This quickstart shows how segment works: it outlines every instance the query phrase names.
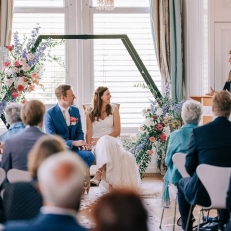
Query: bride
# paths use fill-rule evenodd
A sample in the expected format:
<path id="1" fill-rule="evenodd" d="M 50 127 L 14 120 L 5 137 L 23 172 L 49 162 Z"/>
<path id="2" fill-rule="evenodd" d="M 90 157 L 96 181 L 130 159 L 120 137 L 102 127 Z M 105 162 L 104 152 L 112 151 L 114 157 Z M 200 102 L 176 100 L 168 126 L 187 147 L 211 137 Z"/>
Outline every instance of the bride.
<path id="1" fill-rule="evenodd" d="M 87 110 L 87 114 L 86 121 L 87 127 L 86 138 L 87 142 L 93 146 L 93 151 L 96 156 L 96 160 L 97 170 L 95 175 L 93 179 L 91 179 L 91 183 L 98 185 L 102 188 L 111 190 L 112 188 L 125 187 L 129 187 L 136 190 L 139 190 L 140 183 L 141 183 L 137 164 L 134 156 L 123 148 L 122 144 L 119 137 L 120 135 L 120 117 L 118 109 L 114 104 L 110 104 L 111 95 L 107 87 L 100 86 L 95 90 L 92 104 Z"/>

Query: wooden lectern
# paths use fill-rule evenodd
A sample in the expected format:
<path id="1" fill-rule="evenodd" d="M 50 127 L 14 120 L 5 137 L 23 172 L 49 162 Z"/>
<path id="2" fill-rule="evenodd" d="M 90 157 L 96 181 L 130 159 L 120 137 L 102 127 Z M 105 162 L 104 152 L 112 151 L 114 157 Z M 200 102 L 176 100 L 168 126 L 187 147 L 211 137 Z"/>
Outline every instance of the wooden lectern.
<path id="1" fill-rule="evenodd" d="M 203 112 L 201 122 L 201 124 L 204 124 L 208 123 L 212 121 L 214 116 L 212 110 L 212 96 L 209 96 L 206 95 L 202 96 L 190 96 L 190 98 L 197 101 L 201 103 L 203 108 Z"/>

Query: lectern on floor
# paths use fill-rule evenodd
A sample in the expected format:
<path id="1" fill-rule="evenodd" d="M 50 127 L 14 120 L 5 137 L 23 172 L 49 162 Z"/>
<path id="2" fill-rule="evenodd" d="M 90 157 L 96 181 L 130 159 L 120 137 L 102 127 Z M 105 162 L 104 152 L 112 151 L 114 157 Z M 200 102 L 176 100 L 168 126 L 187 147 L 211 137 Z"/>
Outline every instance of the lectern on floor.
<path id="1" fill-rule="evenodd" d="M 214 116 L 212 110 L 212 96 L 208 96 L 204 95 L 205 96 L 190 96 L 191 99 L 198 101 L 202 104 L 203 110 L 202 118 L 201 120 L 201 124 L 205 124 L 210 122 L 212 121 Z"/>

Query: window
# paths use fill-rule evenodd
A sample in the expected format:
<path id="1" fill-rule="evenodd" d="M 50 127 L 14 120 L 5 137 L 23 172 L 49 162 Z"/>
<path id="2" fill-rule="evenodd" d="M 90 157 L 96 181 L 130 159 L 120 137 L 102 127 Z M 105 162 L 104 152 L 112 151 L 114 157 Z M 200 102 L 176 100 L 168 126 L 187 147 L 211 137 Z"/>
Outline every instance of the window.
<path id="1" fill-rule="evenodd" d="M 30 36 L 33 28 L 39 24 L 40 28 L 40 34 L 65 34 L 65 27 L 64 20 L 65 16 L 64 12 L 62 13 L 54 12 L 52 8 L 49 7 L 52 2 L 54 3 L 54 1 L 31 1 L 15 0 L 15 5 L 13 19 L 13 34 L 16 30 L 19 34 L 19 36 L 22 40 L 24 34 Z M 26 97 L 28 100 L 33 99 L 38 99 L 42 100 L 46 104 L 53 104 L 56 102 L 56 98 L 54 94 L 54 90 L 57 85 L 61 83 L 65 82 L 65 69 L 56 62 L 45 62 L 45 70 L 41 80 L 41 83 L 45 86 L 45 90 L 38 86 L 33 92 L 27 94 Z M 65 59 L 65 45 L 62 45 L 52 50 L 52 54 L 61 58 L 64 63 Z M 56 6 L 62 6 L 63 2 L 64 1 L 58 0 Z M 41 6 L 45 8 L 42 11 L 39 7 L 38 9 L 34 6 Z M 46 12 L 42 13 L 47 5 Z M 27 9 L 31 9 L 32 13 Z M 20 7 L 25 6 L 27 7 Z"/>
<path id="2" fill-rule="evenodd" d="M 102 85 L 109 87 L 112 95 L 112 102 L 120 103 L 121 126 L 123 133 L 137 132 L 137 129 L 142 123 L 144 119 L 141 112 L 143 108 L 149 108 L 149 100 L 154 98 L 148 89 L 143 89 L 140 87 L 134 87 L 135 84 L 141 83 L 145 83 L 141 75 L 128 52 L 120 39 L 105 39 L 99 40 L 98 39 L 93 41 L 94 84 L 95 88 Z M 145 66 L 148 70 L 158 88 L 161 89 L 161 77 L 155 55 L 150 25 L 149 9 L 146 7 L 139 7 L 148 5 L 148 1 L 119 1 L 114 1 L 119 5 L 128 7 L 116 8 L 112 11 L 99 11 L 92 8 L 92 28 L 93 34 L 127 34 L 133 44 Z M 135 6 L 132 11 L 128 6 L 131 5 Z"/>

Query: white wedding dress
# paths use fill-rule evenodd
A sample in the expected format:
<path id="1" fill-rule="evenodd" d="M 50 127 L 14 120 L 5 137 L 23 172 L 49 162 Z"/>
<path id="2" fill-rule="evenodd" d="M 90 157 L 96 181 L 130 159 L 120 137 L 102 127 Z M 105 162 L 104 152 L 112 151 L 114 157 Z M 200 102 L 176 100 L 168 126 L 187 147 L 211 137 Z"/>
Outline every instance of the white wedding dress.
<path id="1" fill-rule="evenodd" d="M 100 138 L 95 146 L 93 150 L 96 156 L 96 161 L 97 169 L 101 168 L 102 166 L 106 165 L 106 170 L 103 172 L 101 181 L 99 187 L 103 190 L 107 190 L 110 183 L 114 187 L 112 188 L 128 187 L 139 191 L 141 182 L 138 167 L 134 156 L 123 148 L 122 143 L 119 137 L 117 138 L 107 135 L 114 131 L 113 122 L 113 115 L 108 115 L 104 120 L 94 121 L 93 124 L 93 138 Z M 114 108 L 112 105 L 112 112 Z"/>

